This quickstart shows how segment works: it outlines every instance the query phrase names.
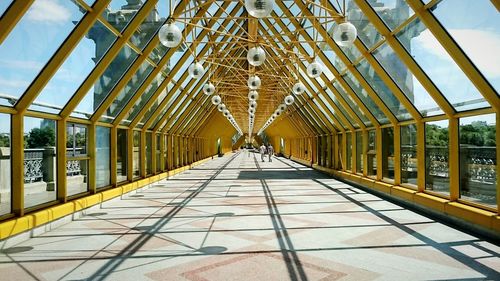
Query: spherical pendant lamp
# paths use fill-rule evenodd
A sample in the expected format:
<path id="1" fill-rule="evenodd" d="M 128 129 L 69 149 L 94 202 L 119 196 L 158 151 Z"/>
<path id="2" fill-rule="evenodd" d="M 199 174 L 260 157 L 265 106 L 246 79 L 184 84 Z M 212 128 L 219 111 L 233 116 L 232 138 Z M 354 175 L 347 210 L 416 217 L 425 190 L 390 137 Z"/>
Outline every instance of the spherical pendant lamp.
<path id="1" fill-rule="evenodd" d="M 249 100 L 254 101 L 258 99 L 259 95 L 257 91 L 250 91 L 248 95 Z"/>
<path id="2" fill-rule="evenodd" d="M 188 69 L 188 72 L 191 78 L 196 79 L 200 78 L 202 77 L 204 73 L 204 69 L 201 63 L 197 62 L 195 62 L 190 65 Z"/>
<path id="3" fill-rule="evenodd" d="M 221 112 L 226 109 L 226 108 L 225 104 L 221 103 L 217 106 L 218 111 Z"/>
<path id="4" fill-rule="evenodd" d="M 294 97 L 291 95 L 287 95 L 284 100 L 285 104 L 288 106 L 292 105 L 294 101 Z"/>
<path id="5" fill-rule="evenodd" d="M 203 88 L 203 92 L 207 95 L 210 95 L 214 93 L 215 91 L 215 87 L 210 81 L 209 83 L 205 84 Z"/>
<path id="6" fill-rule="evenodd" d="M 245 0 L 245 7 L 248 13 L 252 16 L 257 18 L 261 18 L 269 16 L 273 10 L 274 2 L 274 0 Z"/>
<path id="7" fill-rule="evenodd" d="M 251 115 L 253 113 L 254 114 L 255 113 L 255 109 L 253 108 L 249 108 L 248 111 Z"/>
<path id="8" fill-rule="evenodd" d="M 255 47 L 250 48 L 247 54 L 247 59 L 249 63 L 250 64 L 254 66 L 259 66 L 263 64 L 266 58 L 266 55 L 264 49 L 259 46 Z"/>
<path id="9" fill-rule="evenodd" d="M 281 104 L 278 106 L 278 110 L 281 112 L 285 111 L 287 107 L 285 104 Z"/>
<path id="10" fill-rule="evenodd" d="M 281 111 L 277 109 L 274 114 L 277 116 L 280 116 L 282 112 Z"/>
<path id="11" fill-rule="evenodd" d="M 169 48 L 173 48 L 178 46 L 180 43 L 182 39 L 182 33 L 180 29 L 173 23 L 167 23 L 160 28 L 159 33 L 158 32 L 160 42 L 165 46 Z"/>
<path id="12" fill-rule="evenodd" d="M 215 105 L 219 105 L 221 102 L 221 97 L 218 95 L 214 95 L 211 100 L 211 102 Z"/>
<path id="13" fill-rule="evenodd" d="M 249 107 L 252 108 L 254 108 L 254 110 L 257 106 L 257 102 L 255 101 L 250 101 L 249 103 Z"/>
<path id="14" fill-rule="evenodd" d="M 315 61 L 310 64 L 309 64 L 307 68 L 307 72 L 308 76 L 312 78 L 316 78 L 320 76 L 321 75 L 323 70 L 321 64 L 320 64 L 316 61 Z"/>
<path id="15" fill-rule="evenodd" d="M 255 90 L 259 88 L 261 85 L 261 81 L 259 77 L 255 75 L 251 76 L 250 76 L 248 80 L 248 86 L 251 90 Z"/>
<path id="16" fill-rule="evenodd" d="M 229 110 L 226 109 L 222 111 L 223 115 L 226 117 L 228 117 L 230 114 Z"/>
<path id="17" fill-rule="evenodd" d="M 339 46 L 344 47 L 348 47 L 352 45 L 357 36 L 357 31 L 356 27 L 352 24 L 348 22 L 344 22 L 339 24 L 334 27 L 333 34 L 333 38 L 334 40 Z"/>
<path id="18" fill-rule="evenodd" d="M 299 82 L 295 83 L 292 89 L 293 93 L 297 95 L 299 95 L 303 93 L 304 93 L 305 89 L 305 87 L 303 83 Z"/>

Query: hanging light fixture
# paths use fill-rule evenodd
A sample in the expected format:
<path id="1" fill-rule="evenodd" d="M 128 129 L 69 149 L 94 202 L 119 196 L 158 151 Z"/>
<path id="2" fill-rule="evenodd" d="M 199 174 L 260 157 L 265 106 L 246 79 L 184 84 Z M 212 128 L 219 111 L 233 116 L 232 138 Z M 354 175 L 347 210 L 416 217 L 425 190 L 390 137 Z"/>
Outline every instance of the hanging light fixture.
<path id="1" fill-rule="evenodd" d="M 285 104 L 288 106 L 292 105 L 294 101 L 294 97 L 291 95 L 287 95 L 284 100 Z"/>
<path id="2" fill-rule="evenodd" d="M 297 95 L 301 95 L 300 94 L 304 93 L 305 89 L 305 88 L 304 84 L 299 81 L 300 82 L 295 83 L 292 89 L 293 93 Z"/>
<path id="3" fill-rule="evenodd" d="M 255 113 L 255 109 L 253 108 L 249 108 L 248 111 L 250 114 L 254 114 Z"/>
<path id="4" fill-rule="evenodd" d="M 263 64 L 266 58 L 266 55 L 264 49 L 259 46 L 254 47 L 250 48 L 247 54 L 247 59 L 249 63 L 250 64 L 254 66 L 259 66 Z"/>
<path id="5" fill-rule="evenodd" d="M 307 68 L 307 72 L 308 76 L 312 78 L 316 78 L 320 76 L 322 74 L 323 70 L 321 64 L 315 60 L 310 64 L 309 64 Z"/>
<path id="6" fill-rule="evenodd" d="M 277 109 L 274 114 L 277 116 L 280 116 L 282 112 L 278 109 Z"/>
<path id="7" fill-rule="evenodd" d="M 211 102 L 215 105 L 219 105 L 221 102 L 221 97 L 218 95 L 214 95 L 211 100 Z"/>
<path id="8" fill-rule="evenodd" d="M 348 47 L 352 45 L 352 44 L 355 40 L 357 36 L 357 30 L 355 26 L 349 22 L 344 22 L 335 26 L 333 32 L 333 38 L 334 40 L 339 46 L 344 47 Z"/>
<path id="9" fill-rule="evenodd" d="M 261 82 L 260 78 L 256 75 L 251 75 L 253 76 L 250 76 L 247 83 L 249 88 L 252 90 L 256 90 L 256 89 L 260 88 L 261 84 Z"/>
<path id="10" fill-rule="evenodd" d="M 249 106 L 250 108 L 254 108 L 254 110 L 257 106 L 257 102 L 255 101 L 250 101 Z"/>
<path id="11" fill-rule="evenodd" d="M 165 46 L 169 48 L 173 48 L 178 46 L 180 43 L 182 39 L 182 33 L 180 29 L 173 23 L 172 22 L 168 22 L 168 23 L 164 25 L 160 28 L 159 33 L 158 32 L 160 42 Z"/>
<path id="12" fill-rule="evenodd" d="M 205 84 L 203 88 L 203 92 L 207 95 L 212 95 L 215 91 L 215 86 L 210 82 L 206 84 Z"/>
<path id="13" fill-rule="evenodd" d="M 273 10 L 274 2 L 274 0 L 245 0 L 245 7 L 248 13 L 252 16 L 258 18 L 263 18 L 269 16 Z"/>
<path id="14" fill-rule="evenodd" d="M 225 109 L 222 111 L 222 112 L 225 117 L 228 117 L 230 114 L 229 110 Z"/>
<path id="15" fill-rule="evenodd" d="M 248 95 L 249 100 L 258 100 L 259 95 L 257 91 L 250 91 Z"/>
<path id="16" fill-rule="evenodd" d="M 278 110 L 281 112 L 285 111 L 287 107 L 285 104 L 281 104 L 278 106 Z"/>
<path id="17" fill-rule="evenodd" d="M 225 104 L 221 103 L 217 106 L 218 111 L 221 112 L 226 109 L 226 108 Z"/>
<path id="18" fill-rule="evenodd" d="M 195 62 L 191 64 L 188 69 L 189 76 L 194 79 L 198 79 L 202 77 L 205 71 L 201 63 L 197 62 Z"/>

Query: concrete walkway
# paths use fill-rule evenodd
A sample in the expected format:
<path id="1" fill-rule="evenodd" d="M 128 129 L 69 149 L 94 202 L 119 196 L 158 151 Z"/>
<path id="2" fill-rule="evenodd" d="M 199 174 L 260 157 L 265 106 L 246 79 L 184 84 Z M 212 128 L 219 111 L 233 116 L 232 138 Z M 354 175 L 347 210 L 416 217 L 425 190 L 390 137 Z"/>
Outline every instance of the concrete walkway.
<path id="1" fill-rule="evenodd" d="M 500 280 L 500 247 L 439 223 L 283 158 L 274 158 L 272 162 L 261 162 L 259 155 L 245 151 L 214 160 L 164 181 L 138 193 L 102 204 L 102 208 L 61 227 L 13 247 L 2 250 L 0 254 L 0 280 L 259 280 Z"/>

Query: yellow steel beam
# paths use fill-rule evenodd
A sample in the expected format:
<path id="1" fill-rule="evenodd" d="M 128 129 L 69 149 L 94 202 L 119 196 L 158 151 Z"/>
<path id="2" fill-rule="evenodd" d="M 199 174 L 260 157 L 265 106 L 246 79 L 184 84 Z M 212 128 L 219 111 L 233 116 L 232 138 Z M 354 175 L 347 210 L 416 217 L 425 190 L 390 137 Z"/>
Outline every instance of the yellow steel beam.
<path id="1" fill-rule="evenodd" d="M 408 5 L 412 8 L 429 30 L 436 38 L 464 73 L 476 87 L 483 96 L 498 113 L 500 110 L 500 99 L 494 88 L 489 83 L 456 43 L 449 34 L 438 21 L 424 5 L 421 1 L 413 0 L 408 1 Z"/>
<path id="2" fill-rule="evenodd" d="M 1 45 L 8 35 L 28 10 L 35 0 L 25 0 L 23 1 L 14 1 L 4 13 L 0 18 L 0 33 L 0 43 Z"/>
<path id="3" fill-rule="evenodd" d="M 68 102 L 59 114 L 65 118 L 69 116 L 89 91 L 94 85 L 95 81 L 102 75 L 109 65 L 119 53 L 122 48 L 136 31 L 142 22 L 148 15 L 155 6 L 158 0 L 152 0 L 145 2 L 141 8 L 127 26 L 120 37 L 116 40 L 92 71 L 87 78 Z M 176 7 L 176 12 L 183 9 L 187 3 L 183 1 Z"/>
<path id="4" fill-rule="evenodd" d="M 162 83 L 158 89 L 152 96 L 144 107 L 139 113 L 131 124 L 131 127 L 136 124 L 142 119 L 144 115 L 161 93 L 164 86 L 162 86 L 163 84 L 167 85 L 169 81 L 164 81 L 168 79 L 171 79 L 182 65 L 189 57 L 189 54 L 186 52 L 179 61 L 169 75 Z M 151 124 L 161 112 L 164 107 L 169 102 L 171 97 L 176 91 L 171 90 L 163 100 L 149 119 L 145 124 L 144 127 L 149 127 Z M 203 39 L 208 33 L 208 30 L 202 30 L 198 36 L 199 40 Z M 206 45 L 199 54 L 200 57 L 209 50 L 211 46 Z M 233 10 L 231 14 L 234 15 L 240 10 L 240 6 L 236 6 Z M 187 77 L 187 73 L 185 73 L 177 84 L 182 85 L 181 81 Z M 209 21 L 207 26 L 211 27 L 215 24 L 215 20 Z M 222 11 L 218 11 L 216 15 L 223 12 Z M 158 129 L 157 127 L 153 129 L 156 131 Z M 190 81 L 189 84 L 195 83 Z M 161 120 L 158 124 L 162 124 Z M 226 2 L 224 5 L 228 5 Z M 189 86 L 185 87 L 189 89 Z"/>
<path id="5" fill-rule="evenodd" d="M 50 60 L 15 105 L 15 109 L 20 113 L 24 113 L 26 110 L 36 98 L 64 62 L 66 59 L 96 21 L 99 16 L 105 9 L 111 0 L 104 0 L 96 3 L 93 8 L 93 11 L 87 12 L 83 18 Z M 33 2 L 31 1 L 17 1 L 14 3 L 23 2 Z"/>
<path id="6" fill-rule="evenodd" d="M 360 0 L 355 0 L 356 3 L 361 10 L 377 30 L 386 40 L 388 44 L 413 74 L 417 80 L 421 83 L 424 88 L 449 118 L 454 115 L 455 111 L 450 104 L 437 88 L 434 84 L 418 65 L 411 56 L 394 36 L 389 29 L 367 2 Z"/>
<path id="7" fill-rule="evenodd" d="M 24 118 L 21 114 L 12 115 L 11 122 L 11 144 L 12 150 L 11 157 L 12 177 L 12 211 L 15 215 L 20 216 L 24 216 L 24 145 Z"/>
<path id="8" fill-rule="evenodd" d="M 326 30 L 319 23 L 316 19 L 310 19 L 311 23 L 316 26 L 316 30 L 320 33 L 322 37 L 330 47 L 336 54 L 344 63 L 350 71 L 353 76 L 357 79 L 363 89 L 367 92 L 370 97 L 393 125 L 399 122 L 392 112 L 388 108 L 378 95 L 369 84 L 357 69 L 352 65 L 347 57 L 340 48 L 333 40 Z M 301 10 L 306 16 L 314 16 L 312 13 L 302 1 L 295 0 L 294 1 Z M 295 19 L 291 19 L 291 21 L 296 21 Z"/>
<path id="9" fill-rule="evenodd" d="M 323 52 L 319 52 L 318 55 L 328 68 L 335 77 L 341 86 L 345 89 L 346 93 L 350 95 L 360 108 L 362 112 L 371 122 L 375 127 L 379 127 L 379 122 L 365 105 L 354 92 L 349 85 L 340 74 L 332 64 L 330 60 L 326 56 Z M 326 77 L 326 75 L 322 73 L 322 78 L 325 83 L 330 90 L 334 93 L 337 98 L 347 111 L 357 117 L 357 116 L 343 98 L 337 91 Z M 308 41 L 311 48 L 314 48 L 315 43 L 308 33 L 304 31 L 299 31 L 300 35 L 302 35 Z M 278 2 L 278 4 L 285 14 L 289 17 L 293 18 L 293 15 L 282 3 Z M 285 24 L 280 20 L 276 20 L 282 29 L 291 32 Z M 301 44 L 296 44 L 297 47 L 303 55 L 307 55 L 307 51 L 303 48 Z M 290 21 L 298 31 L 301 26 L 297 21 Z M 359 118 L 354 118 L 363 129 L 364 124 Z"/>

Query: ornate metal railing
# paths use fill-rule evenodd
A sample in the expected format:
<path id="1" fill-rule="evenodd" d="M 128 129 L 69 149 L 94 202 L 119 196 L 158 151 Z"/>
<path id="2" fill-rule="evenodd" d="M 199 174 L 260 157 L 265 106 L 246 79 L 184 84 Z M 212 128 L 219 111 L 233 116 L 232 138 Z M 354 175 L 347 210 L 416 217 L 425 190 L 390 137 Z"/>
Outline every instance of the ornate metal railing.
<path id="1" fill-rule="evenodd" d="M 24 183 L 30 183 L 44 181 L 48 181 L 44 178 L 51 177 L 54 173 L 55 168 L 54 166 L 56 162 L 55 148 L 51 147 L 46 148 L 34 149 L 24 149 Z M 67 176 L 73 176 L 81 174 L 82 170 L 79 160 L 68 160 L 66 163 L 66 172 Z M 70 151 L 74 153 L 74 149 L 68 149 L 68 153 Z M 77 155 L 81 155 L 78 152 L 77 150 Z"/>
<path id="2" fill-rule="evenodd" d="M 43 157 L 44 149 L 25 149 L 24 154 L 24 182 L 30 183 L 43 180 L 43 172 L 42 168 L 43 164 Z"/>

